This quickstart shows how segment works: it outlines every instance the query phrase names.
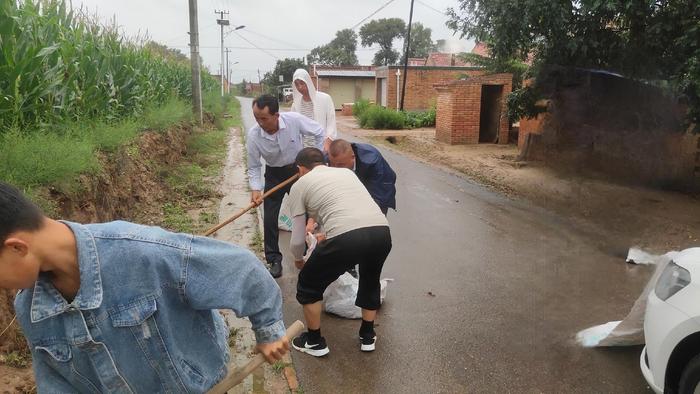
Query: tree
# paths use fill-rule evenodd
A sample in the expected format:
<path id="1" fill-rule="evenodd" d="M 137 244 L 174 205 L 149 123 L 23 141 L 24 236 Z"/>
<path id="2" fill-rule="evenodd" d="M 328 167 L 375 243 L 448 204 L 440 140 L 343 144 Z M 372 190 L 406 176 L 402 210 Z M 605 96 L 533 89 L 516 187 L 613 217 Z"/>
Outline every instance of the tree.
<path id="1" fill-rule="evenodd" d="M 154 41 L 149 41 L 143 46 L 147 49 L 153 53 L 166 59 L 175 61 L 183 63 L 189 63 L 190 61 L 188 57 L 178 49 L 172 48 L 168 48 L 167 46 L 158 43 Z"/>
<path id="2" fill-rule="evenodd" d="M 393 49 L 393 43 L 394 39 L 404 37 L 406 26 L 404 21 L 399 18 L 391 18 L 387 19 L 382 19 L 374 20 L 362 26 L 359 33 L 362 46 L 367 47 L 377 43 L 381 48 L 375 55 L 373 61 L 373 65 L 389 65 L 396 64 L 399 58 L 399 53 Z"/>
<path id="3" fill-rule="evenodd" d="M 278 85 L 291 83 L 294 71 L 300 68 L 306 68 L 303 59 L 299 58 L 286 58 L 277 61 L 276 65 L 273 71 L 265 73 L 264 77 L 261 82 L 264 84 L 266 92 L 271 93 L 275 93 Z M 283 77 L 283 82 L 278 81 L 281 74 Z"/>
<path id="4" fill-rule="evenodd" d="M 421 23 L 417 22 L 412 24 L 409 51 L 409 57 L 425 58 L 428 57 L 429 53 L 436 51 L 437 45 L 432 40 L 431 36 L 432 32 L 430 28 L 426 28 Z"/>
<path id="5" fill-rule="evenodd" d="M 618 72 L 629 77 L 652 81 L 662 81 L 678 93 L 684 94 L 689 105 L 689 121 L 700 122 L 700 29 L 696 23 L 700 18 L 700 3 L 696 0 L 659 0 L 650 2 L 631 0 L 596 0 L 545 2 L 538 0 L 461 0 L 458 10 L 448 8 L 448 26 L 466 36 L 488 43 L 491 56 L 500 61 L 511 59 L 524 60 L 533 52 L 536 65 L 553 65 L 605 69 Z"/>
<path id="6" fill-rule="evenodd" d="M 357 35 L 352 29 L 344 29 L 336 32 L 336 37 L 328 44 L 314 48 L 307 57 L 308 64 L 337 65 L 358 65 L 358 60 L 356 55 L 357 41 Z"/>

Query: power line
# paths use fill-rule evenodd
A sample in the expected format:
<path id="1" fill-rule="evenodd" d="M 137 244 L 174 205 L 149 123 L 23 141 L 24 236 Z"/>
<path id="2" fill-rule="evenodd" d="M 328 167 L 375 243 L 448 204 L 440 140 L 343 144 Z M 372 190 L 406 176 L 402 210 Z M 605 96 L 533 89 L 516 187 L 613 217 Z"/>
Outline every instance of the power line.
<path id="1" fill-rule="evenodd" d="M 243 32 L 251 33 L 258 36 L 265 38 L 271 41 L 279 43 L 293 47 L 296 49 L 302 49 L 298 47 L 298 45 L 286 42 L 266 35 L 259 33 L 258 33 L 247 28 Z"/>
<path id="2" fill-rule="evenodd" d="M 182 37 L 189 36 L 189 33 L 184 33 L 166 40 L 163 42 L 168 42 L 173 41 Z M 214 23 L 198 30 L 201 32 L 204 31 L 208 29 L 217 25 L 218 24 Z"/>
<path id="3" fill-rule="evenodd" d="M 235 46 L 227 45 L 226 47 L 228 48 L 246 50 L 262 50 L 277 51 L 300 52 L 308 52 L 312 50 L 307 48 L 281 48 L 259 47 L 251 47 Z M 375 47 L 370 47 L 368 48 L 361 48 L 355 49 L 358 51 L 375 51 L 379 49 Z M 208 49 L 219 49 L 219 46 L 199 46 L 199 48 Z M 190 46 L 180 45 L 168 45 L 168 47 L 175 48 L 187 48 Z"/>
<path id="4" fill-rule="evenodd" d="M 363 19 L 352 27 L 351 30 L 355 30 L 357 27 L 376 14 L 386 7 L 395 0 L 390 0 L 376 10 L 368 16 Z"/>
<path id="5" fill-rule="evenodd" d="M 254 47 L 265 53 L 274 58 L 277 60 L 280 60 L 279 57 L 278 57 L 267 50 L 259 47 L 251 41 L 246 38 L 240 34 L 236 31 L 234 31 L 235 34 L 242 39 L 247 42 Z"/>
<path id="6" fill-rule="evenodd" d="M 446 15 L 445 11 L 441 11 L 438 9 L 420 0 L 416 0 L 416 2 L 427 8 L 428 8 L 444 16 L 445 15 Z"/>

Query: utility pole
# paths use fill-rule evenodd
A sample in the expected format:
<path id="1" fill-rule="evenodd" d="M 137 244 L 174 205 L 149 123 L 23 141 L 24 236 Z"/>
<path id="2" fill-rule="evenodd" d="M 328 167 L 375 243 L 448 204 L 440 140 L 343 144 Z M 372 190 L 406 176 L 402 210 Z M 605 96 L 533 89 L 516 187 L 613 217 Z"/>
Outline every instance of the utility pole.
<path id="1" fill-rule="evenodd" d="M 221 82 L 221 96 L 224 97 L 224 27 L 229 25 L 229 19 L 224 19 L 224 15 L 228 15 L 230 13 L 227 11 L 215 11 L 215 14 L 219 14 L 221 16 L 217 20 L 217 24 L 221 25 L 221 66 L 220 70 Z"/>
<path id="2" fill-rule="evenodd" d="M 230 85 L 229 58 L 229 53 L 232 51 L 228 48 L 225 49 L 226 57 L 226 92 L 230 94 Z"/>
<path id="3" fill-rule="evenodd" d="M 414 0 L 411 0 L 410 13 L 408 26 L 406 39 L 404 63 L 404 75 L 401 92 L 400 110 L 403 111 L 404 109 L 404 102 L 406 81 L 408 76 L 407 69 L 408 65 L 408 61 L 410 46 L 410 40 L 412 20 L 413 14 Z"/>
<path id="4" fill-rule="evenodd" d="M 258 68 L 257 71 L 258 75 L 260 90 L 261 95 L 263 92 L 263 88 L 260 75 L 260 71 Z"/>
<path id="5" fill-rule="evenodd" d="M 193 112 L 195 119 L 200 127 L 203 123 L 203 119 L 201 95 L 201 77 L 199 51 L 198 23 L 197 4 L 197 0 L 189 0 L 190 45 L 191 55 L 192 91 L 192 98 Z"/>

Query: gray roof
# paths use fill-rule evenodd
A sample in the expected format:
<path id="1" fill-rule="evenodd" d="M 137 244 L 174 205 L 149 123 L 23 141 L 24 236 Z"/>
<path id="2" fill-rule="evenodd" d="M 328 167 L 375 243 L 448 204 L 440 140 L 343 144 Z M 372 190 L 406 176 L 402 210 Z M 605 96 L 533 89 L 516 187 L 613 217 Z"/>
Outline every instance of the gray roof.
<path id="1" fill-rule="evenodd" d="M 358 77 L 375 78 L 375 71 L 371 70 L 370 71 L 362 70 L 317 70 L 316 72 L 318 76 L 323 77 Z"/>

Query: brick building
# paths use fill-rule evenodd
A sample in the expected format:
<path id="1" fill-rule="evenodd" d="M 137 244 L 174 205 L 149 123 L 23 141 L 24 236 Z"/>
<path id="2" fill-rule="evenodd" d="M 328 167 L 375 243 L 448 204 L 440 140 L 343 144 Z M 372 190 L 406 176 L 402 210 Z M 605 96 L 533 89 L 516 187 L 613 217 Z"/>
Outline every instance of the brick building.
<path id="1" fill-rule="evenodd" d="M 507 113 L 506 98 L 512 89 L 512 74 L 490 74 L 435 85 L 437 95 L 436 138 L 440 141 L 451 144 L 464 144 L 491 143 L 508 144 L 509 124 Z"/>
<path id="2" fill-rule="evenodd" d="M 409 111 L 424 110 L 428 109 L 436 103 L 437 93 L 433 85 L 446 83 L 464 77 L 471 77 L 483 74 L 484 70 L 478 67 L 415 66 L 409 66 L 407 71 L 408 75 L 406 82 L 406 92 L 404 100 L 404 109 Z M 376 96 L 375 103 L 393 109 L 400 107 L 397 100 L 400 96 L 400 89 L 403 83 L 404 74 L 402 66 L 382 66 L 376 68 Z"/>

